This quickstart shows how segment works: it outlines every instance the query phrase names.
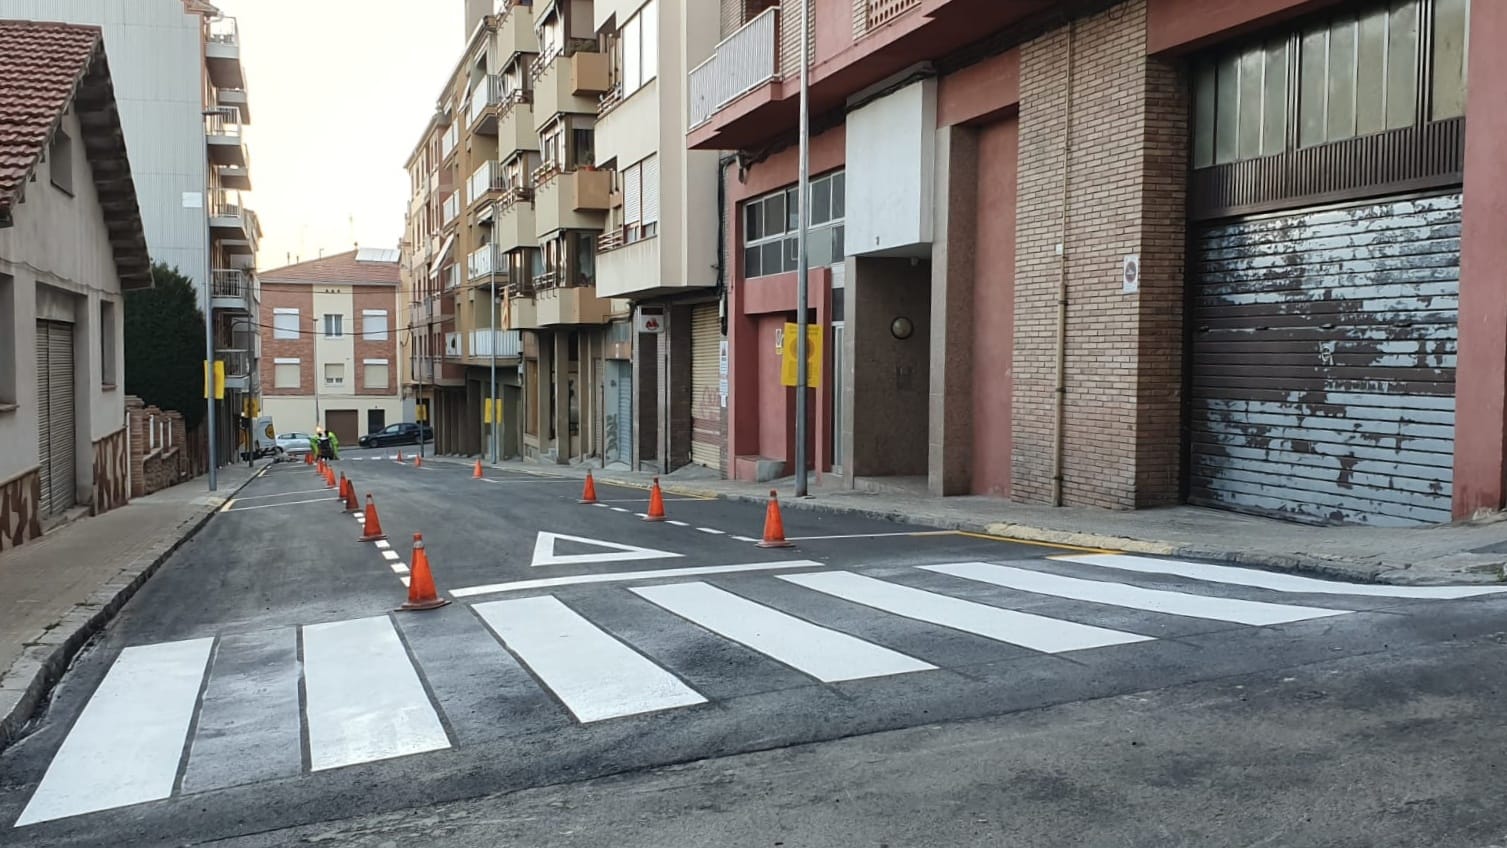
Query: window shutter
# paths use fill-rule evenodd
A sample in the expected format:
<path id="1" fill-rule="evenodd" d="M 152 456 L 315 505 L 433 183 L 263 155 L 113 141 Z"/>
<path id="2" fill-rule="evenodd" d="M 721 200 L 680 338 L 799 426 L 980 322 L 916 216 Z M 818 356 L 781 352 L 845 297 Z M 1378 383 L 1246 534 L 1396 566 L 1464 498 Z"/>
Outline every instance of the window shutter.
<path id="1" fill-rule="evenodd" d="M 658 223 L 659 217 L 659 167 L 657 155 L 651 155 L 641 164 L 642 194 L 642 223 L 646 225 Z"/>
<path id="2" fill-rule="evenodd" d="M 641 221 L 642 212 L 641 167 L 636 164 L 627 169 L 623 174 L 624 190 L 624 223 L 628 226 L 638 225 Z"/>

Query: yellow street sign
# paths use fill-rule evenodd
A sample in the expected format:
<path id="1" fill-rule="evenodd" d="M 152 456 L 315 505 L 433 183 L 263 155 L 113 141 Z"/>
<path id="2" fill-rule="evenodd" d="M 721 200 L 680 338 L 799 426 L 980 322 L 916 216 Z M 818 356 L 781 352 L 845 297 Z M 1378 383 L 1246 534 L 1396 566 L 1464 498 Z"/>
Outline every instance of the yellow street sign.
<path id="1" fill-rule="evenodd" d="M 483 424 L 491 424 L 495 421 L 500 424 L 503 423 L 502 399 L 498 399 L 494 399 L 489 403 L 484 401 L 483 410 Z"/>
<path id="2" fill-rule="evenodd" d="M 813 389 L 821 386 L 823 328 L 816 324 L 808 324 L 807 329 L 807 385 Z M 797 383 L 797 349 L 798 325 L 794 323 L 786 323 L 784 329 L 784 343 L 782 347 L 781 381 L 783 386 L 794 387 Z"/>
<path id="3" fill-rule="evenodd" d="M 214 399 L 223 399 L 225 395 L 225 362 L 216 359 L 213 363 Z M 210 397 L 210 371 L 209 362 L 205 361 L 203 394 L 206 399 Z"/>

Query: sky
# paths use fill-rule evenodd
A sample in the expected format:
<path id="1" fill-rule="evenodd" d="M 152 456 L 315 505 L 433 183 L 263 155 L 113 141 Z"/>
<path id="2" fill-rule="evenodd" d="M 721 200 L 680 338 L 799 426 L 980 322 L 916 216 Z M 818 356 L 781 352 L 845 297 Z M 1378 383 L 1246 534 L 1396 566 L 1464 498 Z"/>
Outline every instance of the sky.
<path id="1" fill-rule="evenodd" d="M 463 0 L 214 0 L 223 13 L 238 19 L 252 120 L 247 132 L 253 189 L 249 199 L 264 228 L 257 267 L 263 270 L 350 250 L 354 246 L 396 248 L 403 233 L 403 221 L 410 192 L 404 165 L 432 113 L 438 96 L 463 47 Z"/>

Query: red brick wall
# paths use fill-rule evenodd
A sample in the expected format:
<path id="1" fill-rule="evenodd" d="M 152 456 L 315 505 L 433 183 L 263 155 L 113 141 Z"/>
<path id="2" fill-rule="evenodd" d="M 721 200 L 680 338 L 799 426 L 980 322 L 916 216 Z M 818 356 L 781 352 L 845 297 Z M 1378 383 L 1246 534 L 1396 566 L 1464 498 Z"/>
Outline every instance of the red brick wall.
<path id="1" fill-rule="evenodd" d="M 1071 121 L 1071 152 L 1068 156 L 1066 262 L 1068 295 L 1067 362 L 1063 503 L 1122 508 L 1173 502 L 1178 496 L 1181 334 L 1186 122 L 1182 84 L 1172 70 L 1146 58 L 1146 0 L 1134 0 L 1076 23 L 1069 94 L 1069 28 L 1062 28 L 1022 46 L 1015 363 L 1013 497 L 1030 502 L 1050 502 L 1053 480 L 1057 292 L 1064 191 L 1064 142 Z M 1141 294 L 1121 293 L 1122 264 L 1125 255 L 1141 256 Z"/>
<path id="2" fill-rule="evenodd" d="M 260 361 L 262 392 L 264 396 L 284 396 L 313 394 L 316 376 L 316 365 L 314 357 L 313 288 L 308 285 L 273 284 L 264 282 L 262 286 L 262 351 Z M 299 310 L 300 337 L 296 340 L 281 340 L 274 337 L 275 312 L 276 308 L 295 308 Z M 277 358 L 300 358 L 300 387 L 291 389 L 277 389 L 275 377 L 275 362 Z"/>
<path id="3" fill-rule="evenodd" d="M 397 358 L 398 320 L 397 293 L 395 288 L 374 286 L 355 286 L 353 294 L 355 330 L 358 334 L 354 343 L 355 369 L 358 373 L 355 394 L 368 396 L 392 396 L 398 393 L 399 366 Z M 367 339 L 364 310 L 385 310 L 387 314 L 387 338 L 384 342 Z M 388 363 L 388 381 L 385 388 L 369 389 L 366 384 L 365 359 L 386 359 Z"/>

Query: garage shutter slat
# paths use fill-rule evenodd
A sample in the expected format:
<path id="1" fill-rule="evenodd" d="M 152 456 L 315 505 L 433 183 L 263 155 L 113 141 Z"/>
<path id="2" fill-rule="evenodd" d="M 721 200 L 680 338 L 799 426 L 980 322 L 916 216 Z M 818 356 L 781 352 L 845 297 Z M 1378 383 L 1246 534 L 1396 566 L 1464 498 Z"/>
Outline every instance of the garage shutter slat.
<path id="1" fill-rule="evenodd" d="M 36 347 L 38 384 L 39 462 L 41 469 L 41 513 L 45 516 L 57 515 L 73 507 L 77 496 L 75 476 L 74 344 L 72 324 L 53 321 L 38 321 Z"/>
<path id="2" fill-rule="evenodd" d="M 717 304 L 705 304 L 694 307 L 692 314 L 692 403 L 693 428 L 691 450 L 693 463 L 711 468 L 720 468 L 722 438 L 719 365 L 721 332 Z"/>

